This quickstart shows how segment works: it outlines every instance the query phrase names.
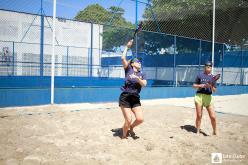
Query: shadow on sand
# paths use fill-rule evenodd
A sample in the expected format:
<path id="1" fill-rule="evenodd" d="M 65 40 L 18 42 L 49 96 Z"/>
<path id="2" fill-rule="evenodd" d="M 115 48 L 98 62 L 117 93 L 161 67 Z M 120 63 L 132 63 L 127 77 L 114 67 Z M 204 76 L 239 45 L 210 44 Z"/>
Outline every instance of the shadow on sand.
<path id="1" fill-rule="evenodd" d="M 185 126 L 180 126 L 180 128 L 186 130 L 188 132 L 197 133 L 197 130 L 195 126 L 189 125 L 183 125 Z M 210 136 L 204 132 L 201 130 L 200 129 L 200 133 L 204 135 L 205 136 Z"/>
<path id="2" fill-rule="evenodd" d="M 111 132 L 113 132 L 113 136 L 116 137 L 122 138 L 123 134 L 122 128 L 114 128 L 116 129 L 111 129 Z M 136 136 L 137 135 L 133 132 L 128 131 L 130 132 L 128 132 L 128 137 L 131 137 L 135 140 L 139 138 L 140 137 Z"/>

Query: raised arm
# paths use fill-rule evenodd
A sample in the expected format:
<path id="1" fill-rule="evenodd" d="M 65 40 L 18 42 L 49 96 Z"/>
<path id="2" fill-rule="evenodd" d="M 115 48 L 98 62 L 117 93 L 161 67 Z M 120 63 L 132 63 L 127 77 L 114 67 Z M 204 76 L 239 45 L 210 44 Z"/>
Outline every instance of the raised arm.
<path id="1" fill-rule="evenodd" d="M 126 69 L 128 66 L 128 61 L 126 59 L 126 55 L 129 48 L 131 48 L 132 44 L 133 44 L 133 40 L 130 40 L 127 44 L 122 54 L 122 57 L 121 58 L 124 69 Z"/>

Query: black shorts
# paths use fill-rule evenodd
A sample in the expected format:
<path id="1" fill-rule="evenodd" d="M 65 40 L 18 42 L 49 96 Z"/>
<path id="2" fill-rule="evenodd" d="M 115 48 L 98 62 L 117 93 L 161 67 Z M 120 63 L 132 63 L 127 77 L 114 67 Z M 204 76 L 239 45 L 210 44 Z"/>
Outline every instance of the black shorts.
<path id="1" fill-rule="evenodd" d="M 119 106 L 122 106 L 126 108 L 134 108 L 140 106 L 141 106 L 140 99 L 140 98 L 139 94 L 135 94 L 124 92 L 122 93 L 121 94 L 119 98 Z"/>

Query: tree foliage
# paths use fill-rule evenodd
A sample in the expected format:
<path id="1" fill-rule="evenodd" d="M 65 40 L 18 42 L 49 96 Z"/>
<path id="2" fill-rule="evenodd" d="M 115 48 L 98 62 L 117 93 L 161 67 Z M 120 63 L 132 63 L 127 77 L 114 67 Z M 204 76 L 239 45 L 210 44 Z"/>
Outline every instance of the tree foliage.
<path id="1" fill-rule="evenodd" d="M 150 0 L 151 3 L 146 8 L 143 16 L 146 21 L 145 26 L 147 30 L 157 31 L 156 21 L 159 25 L 161 31 L 167 34 L 172 34 L 207 40 L 211 40 L 212 34 L 212 13 L 213 7 L 212 0 Z M 248 27 L 248 1 L 244 0 L 237 0 L 233 1 L 229 0 L 217 0 L 216 3 L 216 39 L 218 42 L 222 42 L 235 44 L 239 44 L 242 40 L 242 39 L 248 35 L 247 29 Z M 157 17 L 155 22 L 154 16 Z"/>
<path id="2" fill-rule="evenodd" d="M 131 37 L 131 32 L 133 31 L 132 28 L 136 27 L 130 22 L 129 22 L 125 19 L 123 15 L 125 11 L 123 8 L 112 6 L 108 9 L 103 8 L 103 7 L 98 4 L 88 5 L 84 10 L 82 10 L 76 15 L 75 19 L 80 21 L 97 23 L 103 25 L 103 35 L 102 33 L 103 39 L 103 49 L 113 49 L 114 47 L 118 47 L 126 43 L 129 37 L 130 39 Z"/>

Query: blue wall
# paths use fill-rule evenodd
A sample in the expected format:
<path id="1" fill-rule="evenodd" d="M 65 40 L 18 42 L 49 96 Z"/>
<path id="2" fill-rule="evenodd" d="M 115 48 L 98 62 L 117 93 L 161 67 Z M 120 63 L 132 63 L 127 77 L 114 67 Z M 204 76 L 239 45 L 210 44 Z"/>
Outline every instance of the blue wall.
<path id="1" fill-rule="evenodd" d="M 43 88 L 37 89 L 31 89 L 25 88 L 23 89 L 0 89 L 0 107 L 19 106 L 38 105 L 49 104 L 50 102 L 50 89 Z"/>
<path id="2" fill-rule="evenodd" d="M 148 55 L 140 54 L 141 55 L 137 55 L 142 58 L 142 65 L 145 67 L 173 67 L 174 54 L 160 55 L 155 55 L 157 56 L 152 55 Z M 180 53 L 176 55 L 176 65 L 198 65 L 199 63 L 199 53 Z M 242 62 L 242 55 L 240 51 L 237 51 L 233 52 L 225 52 L 224 59 L 224 67 L 240 67 Z M 121 62 L 120 57 L 105 57 L 101 58 L 101 63 L 103 66 L 116 65 L 121 65 Z M 207 60 L 211 60 L 211 52 L 201 53 L 201 65 L 203 65 Z M 222 67 L 222 61 L 220 53 L 216 53 L 215 60 L 215 66 L 218 67 Z M 243 54 L 243 67 L 248 67 L 248 63 L 244 61 L 248 61 L 248 51 L 244 51 Z"/>
<path id="3" fill-rule="evenodd" d="M 123 79 L 119 78 L 109 78 L 81 77 L 65 77 L 61 76 L 59 77 L 55 77 L 55 87 L 59 88 L 66 87 L 74 87 L 99 86 L 119 86 L 123 84 Z M 0 88 L 50 88 L 51 81 L 51 77 L 45 76 L 0 76 Z"/>
<path id="4" fill-rule="evenodd" d="M 55 88 L 55 103 L 59 104 L 62 103 L 70 103 L 91 102 L 117 102 L 119 96 L 121 92 L 119 87 L 103 87 L 99 88 L 95 87 L 86 87 L 82 88 Z M 46 104 L 50 104 L 50 89 L 46 88 L 35 88 L 31 89 L 25 88 L 20 89 L 0 89 L 0 107 L 17 106 L 39 105 Z M 195 91 L 190 87 L 147 87 L 142 90 L 141 95 L 142 99 L 169 98 L 175 98 L 190 97 L 194 96 Z M 232 95 L 237 94 L 248 93 L 248 86 L 220 86 L 216 95 Z"/>

